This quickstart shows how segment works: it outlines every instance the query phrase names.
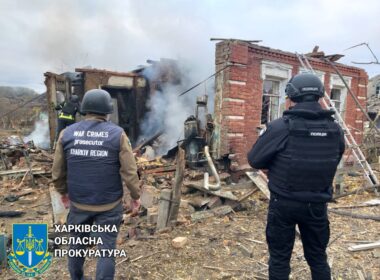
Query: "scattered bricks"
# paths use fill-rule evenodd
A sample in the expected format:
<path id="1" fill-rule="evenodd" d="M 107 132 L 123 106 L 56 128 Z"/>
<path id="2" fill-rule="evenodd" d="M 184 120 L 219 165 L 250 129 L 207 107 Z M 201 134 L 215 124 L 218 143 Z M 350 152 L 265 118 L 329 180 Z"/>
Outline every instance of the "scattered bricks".
<path id="1" fill-rule="evenodd" d="M 220 198 L 216 196 L 212 197 L 210 201 L 209 201 L 207 205 L 208 207 L 208 208 L 212 209 L 222 205 L 222 202 Z"/>
<path id="2" fill-rule="evenodd" d="M 151 207 L 147 209 L 147 223 L 150 224 L 155 224 L 157 223 L 158 215 L 158 211 L 157 207 Z"/>
<path id="3" fill-rule="evenodd" d="M 186 237 L 177 237 L 172 240 L 172 246 L 175 248 L 180 249 L 178 248 L 183 248 L 187 243 L 188 242 L 188 238 Z"/>
<path id="4" fill-rule="evenodd" d="M 141 200 L 141 205 L 145 208 L 147 209 L 153 206 L 154 205 L 158 204 L 158 195 L 157 191 L 154 187 L 146 185 L 145 184 L 142 188 L 142 192 L 140 200 Z"/>

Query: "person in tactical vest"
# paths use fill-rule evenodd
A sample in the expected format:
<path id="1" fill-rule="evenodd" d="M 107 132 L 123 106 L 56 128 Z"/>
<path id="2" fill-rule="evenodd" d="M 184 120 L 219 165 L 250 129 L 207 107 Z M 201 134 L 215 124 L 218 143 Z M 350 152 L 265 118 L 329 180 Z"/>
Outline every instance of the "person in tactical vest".
<path id="1" fill-rule="evenodd" d="M 56 189 L 62 196 L 62 201 L 66 204 L 70 199 L 70 210 L 67 221 L 67 225 L 93 225 L 119 228 L 122 221 L 123 207 L 122 202 L 127 192 L 123 190 L 123 181 L 129 190 L 132 200 L 133 212 L 139 209 L 140 185 L 136 163 L 129 140 L 122 128 L 108 121 L 108 117 L 113 111 L 112 99 L 107 91 L 95 89 L 85 93 L 80 111 L 85 114 L 85 119 L 69 126 L 61 132 L 57 144 L 52 170 L 52 178 Z M 115 262 L 114 257 L 98 257 L 96 272 L 96 279 L 114 279 L 115 269 Z M 84 279 L 83 272 L 84 257 L 69 257 L 68 265 L 71 279 L 78 280 Z M 91 233 L 96 238 L 100 237 L 103 244 L 97 244 L 99 250 L 116 248 L 117 232 L 99 232 Z M 70 232 L 72 237 L 86 239 L 90 236 L 89 232 Z M 70 244 L 70 248 L 75 250 L 86 249 L 86 245 Z"/>
<path id="2" fill-rule="evenodd" d="M 75 118 L 76 114 L 79 110 L 80 107 L 79 98 L 77 95 L 71 95 L 68 102 L 64 102 L 60 104 L 58 104 L 55 108 L 55 110 L 60 111 L 58 110 L 62 111 L 58 114 L 58 122 L 57 129 L 56 138 L 58 138 L 61 131 L 71 124 L 75 123 Z"/>
<path id="3" fill-rule="evenodd" d="M 323 110 L 318 101 L 324 94 L 324 88 L 319 78 L 311 74 L 297 74 L 288 83 L 285 91 L 287 96 L 296 105 L 283 113 L 283 117 L 269 123 L 266 130 L 262 132 L 257 141 L 247 156 L 249 164 L 255 169 L 268 169 L 269 189 L 271 194 L 267 219 L 266 237 L 270 256 L 269 261 L 269 280 L 288 279 L 290 271 L 290 261 L 295 238 L 295 226 L 298 225 L 303 245 L 305 257 L 310 268 L 313 280 L 320 280 L 331 279 L 330 267 L 327 262 L 326 248 L 329 240 L 329 222 L 327 212 L 327 204 L 332 198 L 332 184 L 337 166 L 340 161 L 345 149 L 343 129 L 333 119 L 334 112 L 329 110 Z"/>

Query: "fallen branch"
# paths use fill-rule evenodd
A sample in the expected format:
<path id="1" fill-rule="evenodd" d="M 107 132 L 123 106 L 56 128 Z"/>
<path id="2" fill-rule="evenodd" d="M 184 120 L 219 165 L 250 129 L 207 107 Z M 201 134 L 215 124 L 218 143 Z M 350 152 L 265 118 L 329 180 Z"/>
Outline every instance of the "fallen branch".
<path id="1" fill-rule="evenodd" d="M 30 171 L 28 170 L 24 175 L 21 181 L 17 187 L 16 189 L 19 189 L 22 185 L 27 175 L 27 173 L 28 175 Z"/>
<path id="2" fill-rule="evenodd" d="M 334 196 L 333 199 L 337 199 L 350 195 L 354 194 L 358 194 L 364 191 L 374 190 L 380 187 L 380 185 L 371 185 L 373 186 L 369 186 L 363 187 L 359 189 L 346 193 Z"/>
<path id="3" fill-rule="evenodd" d="M 258 188 L 255 188 L 248 192 L 238 199 L 238 202 L 242 202 L 243 201 L 249 197 L 253 194 L 258 191 Z"/>
<path id="4" fill-rule="evenodd" d="M 25 212 L 21 211 L 0 211 L 0 217 L 4 217 L 7 218 L 7 217 L 11 218 L 15 217 L 19 217 L 25 214 Z"/>
<path id="5" fill-rule="evenodd" d="M 134 259 L 130 260 L 130 263 L 132 263 L 144 258 L 145 259 L 157 254 L 165 252 L 163 251 L 156 251 L 158 252 L 154 252 L 150 254 L 144 256 L 142 255 Z M 130 258 L 128 257 L 123 260 L 118 262 L 117 264 L 116 262 L 116 266 L 120 264 L 129 260 Z"/>
<path id="6" fill-rule="evenodd" d="M 380 221 L 380 216 L 368 215 L 358 214 L 352 213 L 348 211 L 344 211 L 332 209 L 329 209 L 328 211 L 338 215 L 347 216 L 352 218 L 363 219 L 369 219 L 371 220 Z"/>
<path id="7" fill-rule="evenodd" d="M 327 247 L 331 246 L 332 242 L 333 243 L 341 237 L 344 233 L 343 232 L 339 234 L 335 237 L 335 238 L 330 241 Z"/>
<path id="8" fill-rule="evenodd" d="M 336 210 L 334 209 L 352 209 L 357 208 L 372 207 L 379 206 L 380 204 L 380 203 L 375 203 L 377 204 L 366 204 L 350 205 L 338 206 L 330 208 L 330 210 L 332 209 Z"/>
<path id="9" fill-rule="evenodd" d="M 225 271 L 233 272 L 235 271 L 239 272 L 240 271 L 246 272 L 248 271 L 244 269 L 232 268 L 223 268 L 211 266 L 205 265 L 203 265 L 203 268 L 214 270 L 216 270 L 220 272 Z M 263 278 L 261 279 L 265 279 L 267 278 Z M 255 275 L 254 277 L 256 277 Z"/>
<path id="10" fill-rule="evenodd" d="M 377 241 L 377 242 L 366 244 L 364 244 L 356 245 L 348 247 L 348 250 L 352 252 L 366 250 L 377 248 L 379 248 L 380 246 L 380 241 Z"/>
<path id="11" fill-rule="evenodd" d="M 245 238 L 245 240 L 259 244 L 264 244 L 264 242 L 262 241 L 252 239 L 248 238 Z"/>

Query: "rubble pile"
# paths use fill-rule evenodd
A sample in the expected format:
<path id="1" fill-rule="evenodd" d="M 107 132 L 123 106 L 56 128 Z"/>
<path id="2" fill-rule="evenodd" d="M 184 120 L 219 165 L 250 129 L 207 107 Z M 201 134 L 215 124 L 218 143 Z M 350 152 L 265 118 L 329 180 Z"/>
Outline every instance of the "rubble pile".
<path id="1" fill-rule="evenodd" d="M 124 215 L 124 220 L 118 239 L 118 247 L 127 250 L 130 254 L 127 258 L 116 260 L 117 270 L 116 279 L 162 279 L 166 277 L 180 279 L 205 279 L 204 275 L 209 275 L 208 279 L 267 279 L 267 268 L 268 254 L 265 239 L 265 230 L 267 206 L 269 195 L 265 176 L 260 172 L 252 171 L 236 176 L 225 169 L 218 169 L 217 173 L 221 186 L 219 190 L 211 190 L 207 186 L 217 183 L 214 174 L 206 179 L 205 173 L 212 172 L 206 163 L 201 166 L 190 168 L 186 165 L 185 151 L 179 146 L 177 153 L 167 156 L 153 158 L 144 153 L 135 158 L 142 183 L 141 206 L 139 213 L 135 216 L 127 210 Z M 50 172 L 54 154 L 34 147 L 32 143 L 20 145 L 7 139 L 1 139 L 1 154 L 6 164 L 1 165 L 0 212 L 0 230 L 9 235 L 12 223 L 33 222 L 43 222 L 51 225 L 65 221 L 57 217 L 56 199 L 52 191 Z M 369 219 L 356 219 L 355 213 L 368 217 L 380 217 L 379 202 L 372 191 L 355 192 L 364 181 L 356 172 L 350 176 L 345 175 L 343 181 L 345 193 L 354 193 L 340 198 L 337 204 L 330 204 L 331 238 L 329 248 L 329 259 L 335 279 L 357 279 L 356 275 L 374 276 L 379 274 L 379 248 L 371 248 L 380 239 L 378 221 Z M 309 279 L 308 267 L 303 257 L 301 241 L 296 239 L 292 263 L 292 279 Z M 67 259 L 54 259 L 52 269 L 43 276 L 47 279 L 58 272 L 62 273 L 62 279 L 69 279 L 66 267 Z M 86 273 L 90 274 L 95 271 L 95 259 L 90 259 L 86 261 Z M 54 233 L 51 227 L 49 231 L 50 245 L 53 243 Z M 11 275 L 9 271 L 4 271 L 4 279 L 10 279 Z M 351 213 L 352 217 L 339 214 L 341 211 Z M 351 266 L 345 265 L 349 258 Z M 363 245 L 370 248 L 363 251 Z"/>

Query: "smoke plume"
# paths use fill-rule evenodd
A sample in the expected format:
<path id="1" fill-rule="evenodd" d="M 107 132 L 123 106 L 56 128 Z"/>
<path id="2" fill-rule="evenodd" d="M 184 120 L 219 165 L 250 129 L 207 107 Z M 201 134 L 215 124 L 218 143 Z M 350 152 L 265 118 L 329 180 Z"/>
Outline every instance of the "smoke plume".
<path id="1" fill-rule="evenodd" d="M 179 84 L 163 84 L 160 90 L 155 91 L 150 97 L 146 105 L 149 111 L 146 115 L 141 126 L 141 130 L 140 141 L 146 139 L 160 131 L 164 132 L 162 136 L 158 139 L 157 147 L 154 147 L 157 155 L 165 154 L 168 150 L 174 147 L 178 141 L 184 139 L 184 121 L 191 115 L 195 115 L 196 102 L 196 98 L 201 95 L 207 95 L 211 97 L 208 104 L 209 112 L 212 112 L 213 104 L 213 79 L 210 80 L 184 95 L 180 96 L 178 95 L 183 92 L 198 82 L 191 73 L 190 68 L 181 61 L 179 62 L 178 72 L 174 74 L 181 79 Z M 159 68 L 147 68 L 144 74 L 147 78 L 151 80 L 159 77 L 161 69 Z"/>
<path id="2" fill-rule="evenodd" d="M 49 129 L 48 122 L 48 115 L 45 113 L 41 113 L 38 120 L 35 122 L 35 126 L 33 131 L 27 136 L 24 138 L 24 142 L 33 141 L 35 146 L 36 146 L 42 149 L 49 149 L 50 145 Z"/>

